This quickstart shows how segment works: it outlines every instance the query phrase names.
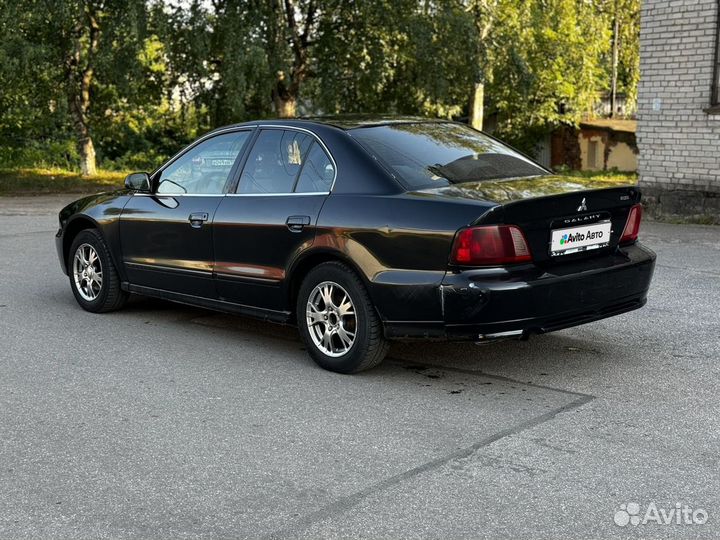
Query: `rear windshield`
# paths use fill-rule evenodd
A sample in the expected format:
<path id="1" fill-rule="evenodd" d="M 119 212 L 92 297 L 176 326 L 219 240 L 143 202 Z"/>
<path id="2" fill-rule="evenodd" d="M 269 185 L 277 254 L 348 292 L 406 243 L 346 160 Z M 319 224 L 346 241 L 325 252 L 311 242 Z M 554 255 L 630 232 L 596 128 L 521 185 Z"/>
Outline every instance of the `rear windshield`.
<path id="1" fill-rule="evenodd" d="M 429 122 L 417 122 L 357 128 L 350 132 L 367 150 L 385 164 L 408 189 L 417 189 L 446 186 L 450 184 L 542 175 L 548 173 L 543 168 L 499 142 L 469 127 L 457 123 Z"/>

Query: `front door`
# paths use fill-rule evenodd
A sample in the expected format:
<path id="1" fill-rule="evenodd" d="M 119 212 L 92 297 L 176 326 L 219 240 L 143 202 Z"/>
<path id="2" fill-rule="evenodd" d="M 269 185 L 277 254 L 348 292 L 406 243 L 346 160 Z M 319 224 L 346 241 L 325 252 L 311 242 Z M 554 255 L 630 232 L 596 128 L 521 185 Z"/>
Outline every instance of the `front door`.
<path id="1" fill-rule="evenodd" d="M 154 194 L 134 194 L 121 213 L 119 228 L 123 260 L 130 284 L 207 298 L 216 298 L 216 292 L 213 279 L 213 253 L 212 228 L 217 208 L 223 198 L 229 178 L 251 137 L 251 130 L 229 132 L 209 137 L 191 147 L 153 176 Z"/>
<path id="2" fill-rule="evenodd" d="M 295 259 L 312 245 L 315 235 L 315 227 L 320 210 L 331 189 L 335 174 L 335 166 L 320 141 L 308 132 L 276 128 L 265 128 L 260 131 L 244 165 L 235 193 L 227 195 L 218 208 L 215 216 L 214 237 L 216 264 L 217 290 L 221 299 L 245 305 L 283 312 L 288 309 L 283 286 L 288 268 Z"/>

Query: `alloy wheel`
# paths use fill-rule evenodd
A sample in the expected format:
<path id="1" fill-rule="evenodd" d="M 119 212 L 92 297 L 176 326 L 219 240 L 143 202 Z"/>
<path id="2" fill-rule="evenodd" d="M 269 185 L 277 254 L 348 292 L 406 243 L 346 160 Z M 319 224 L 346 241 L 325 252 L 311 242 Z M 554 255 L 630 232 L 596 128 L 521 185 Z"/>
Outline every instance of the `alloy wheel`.
<path id="1" fill-rule="evenodd" d="M 94 247 L 87 243 L 79 245 L 75 253 L 73 261 L 73 276 L 76 289 L 82 298 L 87 301 L 94 301 L 98 296 L 102 290 L 103 274 L 100 259 Z"/>
<path id="2" fill-rule="evenodd" d="M 309 295 L 306 310 L 307 327 L 314 344 L 325 354 L 332 357 L 339 357 L 347 353 L 355 342 L 357 327 L 357 318 L 355 306 L 350 296 L 344 288 L 332 281 L 324 281 L 316 286 Z"/>

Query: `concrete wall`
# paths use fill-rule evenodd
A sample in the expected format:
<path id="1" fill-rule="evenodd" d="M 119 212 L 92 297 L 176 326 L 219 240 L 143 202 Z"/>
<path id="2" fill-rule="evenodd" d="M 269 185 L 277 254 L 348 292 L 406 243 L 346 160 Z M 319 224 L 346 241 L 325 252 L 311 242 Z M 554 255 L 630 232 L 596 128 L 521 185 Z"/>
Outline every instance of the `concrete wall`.
<path id="1" fill-rule="evenodd" d="M 714 221 L 720 220 L 720 115 L 704 112 L 710 106 L 717 27 L 717 0 L 643 0 L 641 15 L 641 76 L 638 105 L 638 136 L 640 182 L 651 212 L 658 216 L 682 216 Z"/>

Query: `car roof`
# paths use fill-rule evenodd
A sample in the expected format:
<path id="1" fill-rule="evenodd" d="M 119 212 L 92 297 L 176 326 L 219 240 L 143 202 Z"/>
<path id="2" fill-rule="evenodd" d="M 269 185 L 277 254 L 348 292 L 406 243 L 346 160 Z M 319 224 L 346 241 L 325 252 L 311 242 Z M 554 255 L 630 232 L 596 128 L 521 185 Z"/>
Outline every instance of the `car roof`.
<path id="1" fill-rule="evenodd" d="M 412 116 L 377 115 L 349 114 L 347 115 L 305 117 L 304 120 L 331 125 L 344 129 L 352 129 L 385 125 L 412 123 L 427 123 L 450 122 L 450 120 Z"/>
<path id="2" fill-rule="evenodd" d="M 319 116 L 312 116 L 288 119 L 273 119 L 257 120 L 220 127 L 212 131 L 223 130 L 238 127 L 244 127 L 260 125 L 273 125 L 295 127 L 308 127 L 314 125 L 321 125 L 330 126 L 344 130 L 395 124 L 412 123 L 445 123 L 453 121 L 446 119 L 437 119 L 413 116 L 375 115 L 349 114 L 347 115 Z"/>

